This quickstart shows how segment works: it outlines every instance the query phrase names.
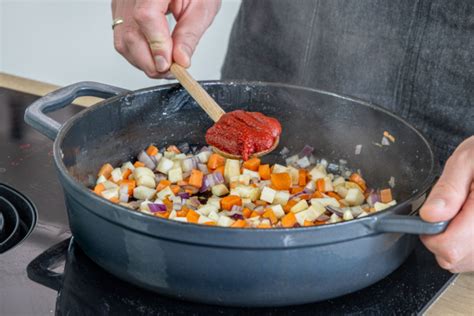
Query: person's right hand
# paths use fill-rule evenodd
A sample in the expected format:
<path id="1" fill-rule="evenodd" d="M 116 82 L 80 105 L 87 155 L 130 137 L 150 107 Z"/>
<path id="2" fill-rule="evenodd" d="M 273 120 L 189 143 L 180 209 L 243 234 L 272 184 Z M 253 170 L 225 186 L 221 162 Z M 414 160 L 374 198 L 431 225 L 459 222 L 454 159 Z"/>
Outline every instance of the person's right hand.
<path id="1" fill-rule="evenodd" d="M 162 78 L 167 76 L 170 65 L 173 61 L 186 68 L 190 66 L 192 55 L 201 37 L 212 22 L 220 7 L 221 0 L 112 0 L 112 14 L 114 19 L 121 18 L 125 21 L 115 26 L 114 31 L 114 43 L 115 49 L 136 67 L 142 70 L 151 78 Z M 171 35 L 166 16 L 168 12 L 173 13 L 177 23 Z"/>

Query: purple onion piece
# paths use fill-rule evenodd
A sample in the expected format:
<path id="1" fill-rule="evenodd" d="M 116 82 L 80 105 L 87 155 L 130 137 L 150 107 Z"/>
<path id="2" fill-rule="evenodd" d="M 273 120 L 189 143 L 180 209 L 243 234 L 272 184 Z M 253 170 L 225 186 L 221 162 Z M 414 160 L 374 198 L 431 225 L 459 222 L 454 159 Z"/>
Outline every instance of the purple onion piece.
<path id="1" fill-rule="evenodd" d="M 183 143 L 177 146 L 181 153 L 187 154 L 189 152 L 190 148 L 189 144 L 187 143 Z"/>
<path id="2" fill-rule="evenodd" d="M 161 173 L 156 173 L 155 176 L 155 180 L 157 183 L 161 181 L 162 180 L 166 180 L 167 177 L 165 177 L 167 176 Z"/>
<path id="3" fill-rule="evenodd" d="M 144 163 L 147 168 L 154 170 L 156 167 L 156 165 L 150 157 L 151 156 L 147 155 L 145 151 L 141 151 L 138 155 L 138 157 L 137 157 L 140 162 Z"/>
<path id="4" fill-rule="evenodd" d="M 189 193 L 185 192 L 180 192 L 182 193 L 178 193 L 178 196 L 182 198 L 180 199 L 189 199 L 190 197 Z"/>
<path id="5" fill-rule="evenodd" d="M 325 206 L 326 210 L 339 216 L 339 217 L 343 217 L 343 212 L 340 208 L 331 206 L 329 205 Z"/>
<path id="6" fill-rule="evenodd" d="M 373 192 L 369 194 L 366 200 L 367 200 L 367 202 L 371 207 L 374 206 L 375 203 L 379 201 L 379 197 L 377 193 L 375 192 Z"/>
<path id="7" fill-rule="evenodd" d="M 242 210 L 242 206 L 237 205 L 233 205 L 231 209 L 231 212 L 241 212 Z"/>
<path id="8" fill-rule="evenodd" d="M 308 145 L 305 145 L 304 147 L 298 155 L 299 158 L 306 157 L 310 157 L 312 154 L 314 150 L 314 148 Z"/>
<path id="9" fill-rule="evenodd" d="M 204 175 L 207 175 L 209 172 L 207 165 L 202 163 L 199 163 L 198 165 L 198 169 L 202 172 L 203 172 Z"/>
<path id="10" fill-rule="evenodd" d="M 217 171 L 219 172 L 215 172 L 213 173 L 214 177 L 214 180 L 216 184 L 221 184 L 225 182 L 225 180 L 221 172 Z"/>
<path id="11" fill-rule="evenodd" d="M 230 217 L 235 220 L 244 219 L 243 215 L 241 214 L 236 213 L 236 214 L 231 215 Z"/>
<path id="12" fill-rule="evenodd" d="M 150 211 L 150 212 L 154 213 L 159 212 L 161 213 L 166 212 L 167 208 L 166 209 L 166 205 L 163 204 L 151 203 L 147 205 L 149 206 L 148 207 Z"/>
<path id="13" fill-rule="evenodd" d="M 195 158 L 196 157 L 190 157 L 183 159 L 181 162 L 183 170 L 187 172 L 197 168 L 197 164 Z"/>
<path id="14" fill-rule="evenodd" d="M 330 219 L 330 217 L 325 214 L 320 215 L 316 220 L 319 221 L 326 221 Z"/>

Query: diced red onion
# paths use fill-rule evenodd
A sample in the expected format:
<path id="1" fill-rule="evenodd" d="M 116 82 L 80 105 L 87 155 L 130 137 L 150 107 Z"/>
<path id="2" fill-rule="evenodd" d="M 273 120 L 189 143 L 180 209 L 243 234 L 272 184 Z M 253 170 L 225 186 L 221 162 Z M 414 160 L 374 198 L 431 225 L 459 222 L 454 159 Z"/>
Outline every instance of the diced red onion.
<path id="1" fill-rule="evenodd" d="M 320 215 L 317 219 L 317 221 L 326 221 L 330 219 L 330 217 L 325 214 Z"/>
<path id="2" fill-rule="evenodd" d="M 165 180 L 167 179 L 166 175 L 165 175 L 161 173 L 156 173 L 155 176 L 155 180 L 157 183 L 161 181 L 161 180 Z"/>
<path id="3" fill-rule="evenodd" d="M 306 157 L 307 157 L 311 156 L 314 150 L 314 148 L 308 145 L 305 145 L 301 151 L 298 155 L 299 158 Z"/>
<path id="4" fill-rule="evenodd" d="M 215 182 L 217 183 L 215 184 L 222 184 L 226 181 L 225 180 L 221 172 L 218 171 L 213 173 Z"/>
<path id="5" fill-rule="evenodd" d="M 147 205 L 150 211 L 150 212 L 154 213 L 159 212 L 161 213 L 166 212 L 167 208 L 166 209 L 166 205 L 162 204 L 154 203 L 150 203 Z"/>
<path id="6" fill-rule="evenodd" d="M 236 213 L 236 214 L 231 215 L 230 217 L 235 220 L 244 219 L 243 215 L 241 214 Z"/>
<path id="7" fill-rule="evenodd" d="M 240 212 L 242 211 L 242 207 L 238 205 L 233 205 L 231 209 L 231 212 Z"/>
<path id="8" fill-rule="evenodd" d="M 189 199 L 190 197 L 189 193 L 185 192 L 180 192 L 182 193 L 178 193 L 178 196 L 182 198 L 180 199 Z"/>
<path id="9" fill-rule="evenodd" d="M 332 205 L 328 205 L 324 208 L 326 208 L 326 210 L 339 216 L 339 217 L 343 217 L 343 212 L 340 208 L 331 206 Z"/>
<path id="10" fill-rule="evenodd" d="M 367 200 L 367 202 L 370 206 L 374 206 L 375 203 L 379 201 L 379 197 L 377 193 L 373 192 L 369 194 L 366 200 Z"/>
<path id="11" fill-rule="evenodd" d="M 197 209 L 201 204 L 198 198 L 194 196 L 186 200 L 186 205 L 192 208 Z"/>
<path id="12" fill-rule="evenodd" d="M 207 175 L 209 172 L 207 165 L 202 163 L 199 163 L 198 165 L 198 169 L 202 172 L 203 172 L 204 175 Z"/>
<path id="13" fill-rule="evenodd" d="M 129 197 L 128 193 L 120 193 L 119 198 L 120 202 L 122 202 L 127 203 L 129 199 Z"/>
<path id="14" fill-rule="evenodd" d="M 177 146 L 181 153 L 187 154 L 189 152 L 190 148 L 189 144 L 187 143 L 183 143 Z"/>
<path id="15" fill-rule="evenodd" d="M 150 157 L 145 151 L 141 151 L 138 155 L 138 157 L 137 157 L 140 162 L 144 163 L 146 167 L 153 170 L 156 168 L 156 164 L 154 162 Z"/>
<path id="16" fill-rule="evenodd" d="M 190 194 L 193 195 L 198 193 L 199 191 L 199 189 L 193 186 L 189 185 L 186 185 L 182 187 L 185 191 L 190 191 Z"/>

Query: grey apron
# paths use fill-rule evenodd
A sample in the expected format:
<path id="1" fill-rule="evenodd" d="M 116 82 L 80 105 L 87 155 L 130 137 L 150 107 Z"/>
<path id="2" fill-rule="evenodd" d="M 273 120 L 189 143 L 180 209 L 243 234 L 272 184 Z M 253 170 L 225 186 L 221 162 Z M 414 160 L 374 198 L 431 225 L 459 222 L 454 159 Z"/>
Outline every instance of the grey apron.
<path id="1" fill-rule="evenodd" d="M 223 79 L 239 79 L 281 82 L 317 88 L 357 97 L 380 105 L 405 118 L 429 138 L 442 164 L 458 144 L 474 133 L 474 0 L 267 0 L 243 0 L 239 13 L 233 27 L 222 74 Z"/>

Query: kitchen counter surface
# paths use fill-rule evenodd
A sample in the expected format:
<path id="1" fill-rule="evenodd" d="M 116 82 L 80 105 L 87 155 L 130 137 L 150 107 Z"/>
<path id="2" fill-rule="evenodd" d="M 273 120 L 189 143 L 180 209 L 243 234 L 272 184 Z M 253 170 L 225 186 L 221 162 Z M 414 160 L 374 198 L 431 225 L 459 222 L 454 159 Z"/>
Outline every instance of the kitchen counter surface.
<path id="1" fill-rule="evenodd" d="M 433 303 L 426 311 L 424 315 L 474 315 L 474 273 L 462 273 L 456 278 Z M 60 87 L 55 85 L 19 77 L 0 72 L 0 87 L 2 87 L 27 93 L 42 96 Z M 83 97 L 76 100 L 75 103 L 82 106 L 89 106 L 101 100 L 100 99 L 91 97 Z"/>

